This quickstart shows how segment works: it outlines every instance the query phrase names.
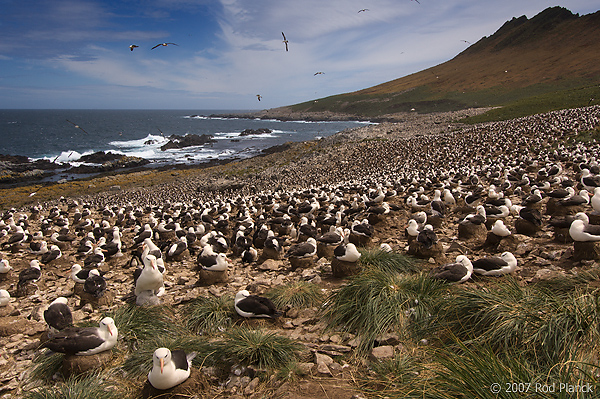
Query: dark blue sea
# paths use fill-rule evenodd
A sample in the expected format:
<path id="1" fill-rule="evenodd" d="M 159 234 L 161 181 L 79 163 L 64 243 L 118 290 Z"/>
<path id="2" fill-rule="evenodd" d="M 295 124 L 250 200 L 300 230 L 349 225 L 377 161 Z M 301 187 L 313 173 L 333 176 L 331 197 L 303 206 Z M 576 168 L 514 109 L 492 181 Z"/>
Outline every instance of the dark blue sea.
<path id="1" fill-rule="evenodd" d="M 26 156 L 33 160 L 44 159 L 77 166 L 80 156 L 102 151 L 141 157 L 149 160 L 156 166 L 175 164 L 195 164 L 217 159 L 236 158 L 246 158 L 259 154 L 262 149 L 292 141 L 305 141 L 328 136 L 346 129 L 361 126 L 366 122 L 327 122 L 287 121 L 210 117 L 216 114 L 226 115 L 242 111 L 220 110 L 0 110 L 0 154 Z M 168 141 L 168 137 L 173 134 L 182 136 L 186 134 L 206 134 L 214 136 L 215 144 L 162 151 L 160 147 Z M 268 128 L 272 133 L 240 137 L 242 130 Z"/>

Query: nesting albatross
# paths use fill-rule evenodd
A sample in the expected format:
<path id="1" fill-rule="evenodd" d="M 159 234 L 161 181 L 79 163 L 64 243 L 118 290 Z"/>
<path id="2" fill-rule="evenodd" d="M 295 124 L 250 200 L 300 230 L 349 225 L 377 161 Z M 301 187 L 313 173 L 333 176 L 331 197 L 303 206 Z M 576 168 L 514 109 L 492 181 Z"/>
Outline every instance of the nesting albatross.
<path id="1" fill-rule="evenodd" d="M 99 327 L 68 327 L 55 334 L 51 335 L 49 340 L 42 345 L 55 352 L 78 355 L 91 355 L 111 349 L 115 346 L 118 338 L 118 331 L 113 319 L 109 317 L 106 317 L 100 321 Z"/>

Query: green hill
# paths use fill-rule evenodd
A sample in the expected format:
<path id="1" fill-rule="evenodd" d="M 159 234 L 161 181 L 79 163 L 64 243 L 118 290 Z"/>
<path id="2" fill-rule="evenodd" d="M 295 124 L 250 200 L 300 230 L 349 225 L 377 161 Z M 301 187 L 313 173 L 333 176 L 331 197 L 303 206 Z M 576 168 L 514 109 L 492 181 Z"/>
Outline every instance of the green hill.
<path id="1" fill-rule="evenodd" d="M 503 106 L 501 110 L 494 110 L 478 119 L 504 119 L 556 109 L 600 103 L 600 11 L 581 16 L 561 7 L 551 7 L 529 19 L 523 16 L 508 21 L 489 37 L 484 37 L 447 62 L 404 77 L 359 91 L 332 96 L 291 106 L 293 112 L 331 112 L 354 115 L 365 118 L 382 117 L 400 112 L 416 111 L 422 113 L 449 111 L 473 107 Z"/>

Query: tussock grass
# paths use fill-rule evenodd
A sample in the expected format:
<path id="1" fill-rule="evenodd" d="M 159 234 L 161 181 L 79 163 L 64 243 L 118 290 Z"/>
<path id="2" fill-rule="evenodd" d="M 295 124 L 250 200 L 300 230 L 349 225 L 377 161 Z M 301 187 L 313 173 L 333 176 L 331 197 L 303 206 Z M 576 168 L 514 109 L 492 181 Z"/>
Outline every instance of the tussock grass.
<path id="1" fill-rule="evenodd" d="M 409 385 L 418 385 L 414 383 L 423 378 L 421 373 L 424 367 L 421 359 L 416 357 L 411 353 L 401 353 L 390 359 L 371 363 L 369 369 L 357 378 L 357 382 L 363 391 L 379 397 L 384 397 L 399 393 L 406 394 L 406 391 L 399 390 Z"/>
<path id="2" fill-rule="evenodd" d="M 215 347 L 220 355 L 229 361 L 238 362 L 244 365 L 251 365 L 256 366 L 261 369 L 280 369 L 297 360 L 298 354 L 302 347 L 300 344 L 286 337 L 281 336 L 274 332 L 259 330 L 255 330 L 239 327 L 226 332 L 221 340 L 215 343 Z"/>
<path id="3" fill-rule="evenodd" d="M 266 295 L 273 301 L 277 309 L 282 309 L 286 307 L 297 308 L 306 308 L 314 306 L 321 306 L 323 299 L 323 294 L 319 286 L 313 283 L 302 281 L 301 281 L 275 287 L 268 291 Z"/>
<path id="4" fill-rule="evenodd" d="M 196 298 L 185 305 L 181 313 L 187 328 L 198 334 L 204 334 L 224 331 L 232 325 L 235 315 L 235 311 L 233 305 L 233 298 L 227 295 L 220 297 L 200 297 Z"/>
<path id="5" fill-rule="evenodd" d="M 57 384 L 50 386 L 45 386 L 39 387 L 25 393 L 23 398 L 27 399 L 118 399 L 124 396 L 118 386 L 108 381 L 102 374 L 96 373 L 79 377 L 70 378 L 66 382 Z"/>
<path id="6" fill-rule="evenodd" d="M 496 350 L 509 350 L 516 347 L 522 348 L 523 352 L 539 363 L 552 364 L 578 359 L 585 353 L 594 353 L 598 351 L 600 339 L 600 307 L 599 292 L 577 288 L 565 293 L 547 290 L 541 287 L 521 287 L 515 280 L 507 279 L 493 288 L 482 290 L 458 290 L 443 303 L 439 311 L 437 325 L 441 328 L 447 328 L 459 339 L 471 344 L 486 345 Z"/>
<path id="7" fill-rule="evenodd" d="M 414 259 L 403 254 L 392 251 L 393 252 L 388 252 L 378 249 L 360 249 L 361 257 L 359 260 L 363 267 L 372 267 L 386 272 L 409 273 L 416 273 L 421 269 L 415 261 Z"/>
<path id="8" fill-rule="evenodd" d="M 65 354 L 59 353 L 55 353 L 47 349 L 40 352 L 33 358 L 31 371 L 29 375 L 29 380 L 50 380 L 55 373 L 59 372 L 62 366 L 62 362 Z"/>
<path id="9" fill-rule="evenodd" d="M 324 310 L 324 316 L 328 323 L 328 329 L 339 329 L 345 332 L 356 334 L 360 339 L 360 344 L 357 349 L 358 353 L 364 355 L 372 348 L 378 336 L 391 331 L 399 332 L 403 328 L 410 332 L 418 333 L 421 324 L 427 324 L 430 319 L 430 311 L 446 290 L 446 285 L 436 280 L 431 279 L 424 275 L 403 275 L 388 272 L 378 269 L 367 269 L 355 277 L 328 298 Z"/>
<path id="10" fill-rule="evenodd" d="M 120 334 L 131 347 L 138 342 L 165 335 L 170 336 L 175 336 L 184 332 L 184 330 L 177 322 L 177 318 L 171 307 L 162 305 L 158 306 L 143 307 L 132 305 L 125 305 L 105 315 L 113 318 Z"/>

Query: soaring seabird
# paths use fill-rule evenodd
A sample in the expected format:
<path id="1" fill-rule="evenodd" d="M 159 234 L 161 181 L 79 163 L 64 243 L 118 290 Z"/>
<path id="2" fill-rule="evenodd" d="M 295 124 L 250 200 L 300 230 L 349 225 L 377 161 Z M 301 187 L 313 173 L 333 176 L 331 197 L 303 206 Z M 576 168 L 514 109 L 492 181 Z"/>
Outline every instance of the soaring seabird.
<path id="1" fill-rule="evenodd" d="M 113 319 L 109 317 L 105 317 L 99 324 L 99 327 L 68 327 L 55 334 L 51 335 L 49 340 L 42 345 L 55 352 L 79 355 L 90 355 L 105 351 L 113 348 L 117 342 L 118 338 L 118 331 Z"/>
<path id="2" fill-rule="evenodd" d="M 134 49 L 139 47 L 138 45 L 132 44 L 129 46 L 131 52 L 132 51 L 134 50 Z"/>
<path id="3" fill-rule="evenodd" d="M 240 290 L 235 297 L 235 310 L 240 316 L 250 318 L 275 318 L 279 316 L 279 313 L 271 300 L 265 297 L 250 294 L 247 290 Z"/>
<path id="4" fill-rule="evenodd" d="M 319 242 L 325 244 L 333 245 L 341 243 L 343 241 L 344 237 L 343 229 L 340 227 L 331 226 L 329 231 L 316 239 Z"/>
<path id="5" fill-rule="evenodd" d="M 430 273 L 430 276 L 435 279 L 445 280 L 449 282 L 462 283 L 470 278 L 473 271 L 473 266 L 470 260 L 465 255 L 458 255 L 455 262 L 442 265 L 433 269 Z"/>
<path id="6" fill-rule="evenodd" d="M 202 269 L 206 270 L 215 271 L 224 271 L 228 269 L 229 264 L 230 260 L 227 257 L 225 253 L 218 253 L 220 254 L 200 256 L 199 255 L 198 260 Z"/>
<path id="7" fill-rule="evenodd" d="M 63 297 L 58 297 L 60 298 L 55 299 L 43 313 L 44 319 L 48 325 L 56 330 L 61 330 L 68 327 L 72 326 L 73 322 L 71 311 L 69 307 L 67 298 Z"/>
<path id="8" fill-rule="evenodd" d="M 173 45 L 178 46 L 178 44 L 169 42 L 164 42 L 166 43 L 160 43 L 152 47 L 151 49 L 153 49 L 163 46 Z"/>
<path id="9" fill-rule="evenodd" d="M 486 257 L 478 259 L 472 262 L 473 270 L 475 273 L 487 276 L 498 276 L 508 274 L 514 271 L 517 265 L 517 260 L 511 252 L 503 252 L 500 257 Z"/>
<path id="10" fill-rule="evenodd" d="M 172 351 L 167 348 L 159 348 L 154 351 L 153 358 L 153 367 L 148 375 L 148 380 L 153 387 L 160 390 L 166 390 L 182 383 L 190 376 L 192 361 L 196 355 L 196 351 L 189 354 L 182 350 L 176 350 Z"/>
<path id="11" fill-rule="evenodd" d="M 519 211 L 519 216 L 523 219 L 528 221 L 537 226 L 541 226 L 542 222 L 542 216 L 540 211 L 536 209 L 523 207 Z"/>
<path id="12" fill-rule="evenodd" d="M 286 51 L 288 51 L 288 40 L 287 40 L 285 35 L 283 31 L 282 33 L 283 39 L 283 43 L 285 43 Z"/>

